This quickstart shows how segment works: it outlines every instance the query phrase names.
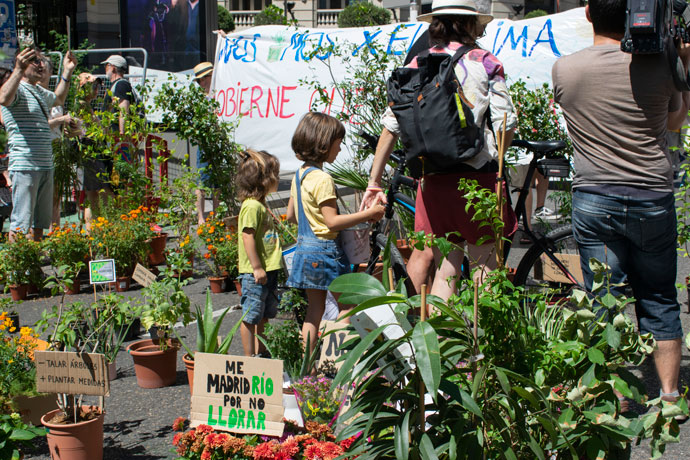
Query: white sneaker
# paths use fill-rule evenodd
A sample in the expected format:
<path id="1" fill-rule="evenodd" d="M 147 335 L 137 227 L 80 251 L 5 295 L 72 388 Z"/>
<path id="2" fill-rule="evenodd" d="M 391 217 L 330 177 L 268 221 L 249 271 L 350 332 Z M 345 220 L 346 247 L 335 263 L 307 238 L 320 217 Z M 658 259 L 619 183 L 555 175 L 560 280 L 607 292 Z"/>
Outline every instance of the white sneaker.
<path id="1" fill-rule="evenodd" d="M 541 218 L 545 218 L 552 217 L 555 215 L 554 211 L 544 206 L 545 207 L 540 207 L 536 209 L 535 213 L 535 217 Z"/>

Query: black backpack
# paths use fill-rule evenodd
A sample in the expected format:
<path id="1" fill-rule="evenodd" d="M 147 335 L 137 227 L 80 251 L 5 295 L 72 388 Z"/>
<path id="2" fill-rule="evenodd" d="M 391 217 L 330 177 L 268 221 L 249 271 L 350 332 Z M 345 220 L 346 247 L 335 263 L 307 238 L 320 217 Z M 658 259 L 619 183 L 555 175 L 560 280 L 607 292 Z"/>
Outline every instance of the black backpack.
<path id="1" fill-rule="evenodd" d="M 417 57 L 417 68 L 402 67 L 395 70 L 387 82 L 387 90 L 388 102 L 399 124 L 401 140 L 405 148 L 407 165 L 412 176 L 417 178 L 424 174 L 439 172 L 453 172 L 462 170 L 463 163 L 475 156 L 484 148 L 484 124 L 478 126 L 471 111 L 472 105 L 465 97 L 461 85 L 456 76 L 454 68 L 458 60 L 472 48 L 463 45 L 455 54 L 421 52 Z"/>

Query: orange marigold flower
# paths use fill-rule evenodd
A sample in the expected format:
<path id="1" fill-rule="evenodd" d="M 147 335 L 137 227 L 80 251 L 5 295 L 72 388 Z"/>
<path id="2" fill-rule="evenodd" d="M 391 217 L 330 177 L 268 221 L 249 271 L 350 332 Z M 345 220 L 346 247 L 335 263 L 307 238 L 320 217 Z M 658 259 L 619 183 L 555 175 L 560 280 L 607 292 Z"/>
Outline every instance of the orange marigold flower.
<path id="1" fill-rule="evenodd" d="M 210 233 L 208 234 L 213 234 L 215 230 L 215 226 L 211 226 L 208 231 Z"/>
<path id="2" fill-rule="evenodd" d="M 199 227 L 197 230 L 197 235 L 199 235 L 200 236 L 203 232 L 203 228 Z"/>
<path id="3" fill-rule="evenodd" d="M 210 259 L 211 255 L 210 253 L 206 253 L 205 255 L 204 253 L 204 258 L 206 259 Z"/>
<path id="4" fill-rule="evenodd" d="M 212 245 L 208 245 L 207 248 L 209 251 L 213 251 L 215 247 Z"/>

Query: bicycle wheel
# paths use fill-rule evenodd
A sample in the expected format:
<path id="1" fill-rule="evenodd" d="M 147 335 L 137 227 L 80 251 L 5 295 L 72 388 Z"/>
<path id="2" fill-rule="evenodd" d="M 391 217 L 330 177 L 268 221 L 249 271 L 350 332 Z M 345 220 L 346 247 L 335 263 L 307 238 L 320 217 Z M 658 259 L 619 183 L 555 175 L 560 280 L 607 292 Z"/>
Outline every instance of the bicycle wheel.
<path id="1" fill-rule="evenodd" d="M 408 293 L 414 292 L 414 288 L 409 278 L 404 259 L 397 248 L 393 244 L 389 249 L 390 265 L 393 270 L 394 281 L 396 285 L 403 279 Z M 373 250 L 372 253 L 384 254 L 388 242 L 386 235 L 379 233 L 376 236 L 374 243 L 378 251 Z M 383 273 L 382 265 L 370 262 L 366 268 L 365 272 L 380 279 L 384 276 L 389 276 Z"/>
<path id="2" fill-rule="evenodd" d="M 524 287 L 526 294 L 535 293 L 548 294 L 553 302 L 568 300 L 573 289 L 577 287 L 569 278 L 548 256 L 545 249 L 534 243 L 522 258 L 516 271 L 513 284 Z M 582 284 L 582 274 L 580 266 L 580 259 L 577 244 L 574 238 L 571 224 L 549 232 L 545 237 L 545 247 L 556 256 L 578 282 Z"/>

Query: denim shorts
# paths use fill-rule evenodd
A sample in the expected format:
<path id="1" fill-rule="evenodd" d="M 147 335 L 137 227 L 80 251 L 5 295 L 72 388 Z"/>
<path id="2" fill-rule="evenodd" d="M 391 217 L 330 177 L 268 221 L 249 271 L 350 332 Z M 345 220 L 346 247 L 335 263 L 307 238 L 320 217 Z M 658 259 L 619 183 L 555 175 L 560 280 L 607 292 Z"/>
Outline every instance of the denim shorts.
<path id="1" fill-rule="evenodd" d="M 333 240 L 324 240 L 313 237 L 298 236 L 297 244 L 287 285 L 294 288 L 327 290 L 334 279 L 343 274 L 350 273 L 350 264 L 340 244 L 339 239 Z"/>
<path id="2" fill-rule="evenodd" d="M 199 148 L 197 151 L 197 161 L 196 166 L 199 173 L 199 184 L 205 187 L 214 188 L 211 182 L 210 178 L 210 174 L 208 173 L 208 169 L 209 163 L 202 160 L 203 151 Z"/>
<path id="3" fill-rule="evenodd" d="M 680 311 L 675 284 L 677 263 L 676 242 L 677 233 L 676 226 L 675 200 L 671 192 L 663 198 L 648 200 L 575 191 L 573 195 L 573 232 L 578 245 L 586 288 L 591 289 L 594 276 L 587 263 L 591 257 L 610 265 L 610 288 L 613 295 L 623 295 L 626 288 L 617 285 L 627 282 L 633 290 L 639 330 L 642 334 L 651 332 L 656 340 L 673 340 L 683 336 L 679 315 Z"/>
<path id="4" fill-rule="evenodd" d="M 46 229 L 50 227 L 52 219 L 53 193 L 53 170 L 42 170 L 40 171 L 10 171 L 10 178 L 12 182 L 12 197 L 13 207 L 10 219 L 10 230 L 25 233 L 31 228 Z"/>
<path id="5" fill-rule="evenodd" d="M 277 313 L 277 308 L 279 301 L 277 293 L 278 270 L 267 272 L 267 282 L 263 285 L 256 283 L 253 273 L 248 273 L 240 274 L 241 288 L 242 293 L 241 300 L 242 309 L 245 314 L 243 321 L 249 324 L 255 325 L 260 323 L 262 319 L 267 319 L 274 318 Z"/>

